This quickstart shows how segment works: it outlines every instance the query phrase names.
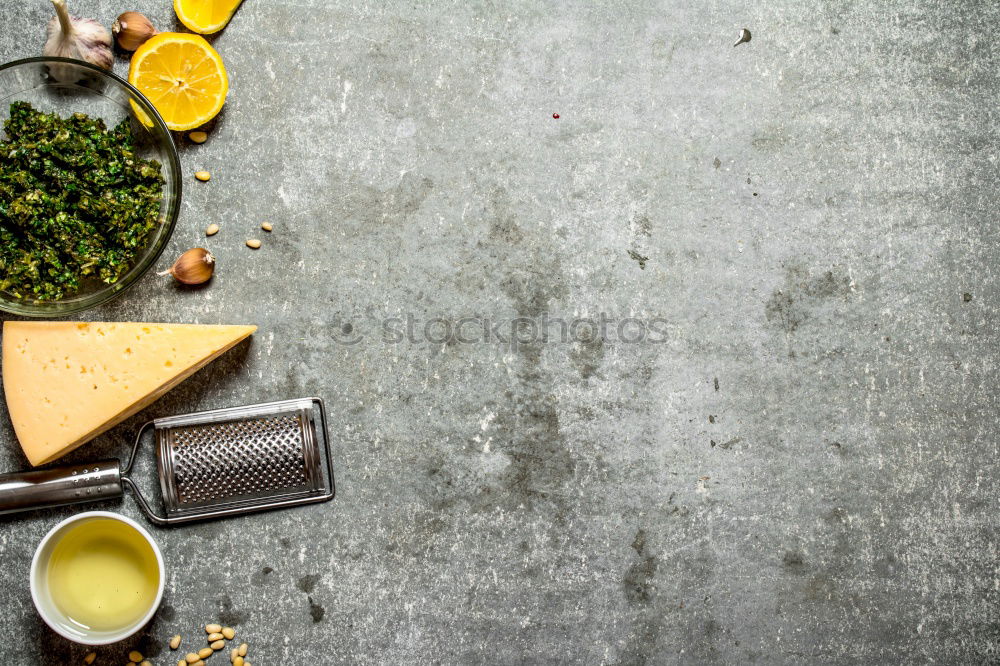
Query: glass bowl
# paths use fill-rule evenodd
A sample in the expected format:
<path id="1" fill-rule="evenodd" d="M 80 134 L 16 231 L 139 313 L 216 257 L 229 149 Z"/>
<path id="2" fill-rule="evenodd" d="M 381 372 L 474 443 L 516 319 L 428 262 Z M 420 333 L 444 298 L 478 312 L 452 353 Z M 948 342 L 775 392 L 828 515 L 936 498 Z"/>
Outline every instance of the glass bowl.
<path id="1" fill-rule="evenodd" d="M 137 89 L 115 74 L 81 61 L 55 57 L 39 57 L 19 60 L 0 66 L 0 128 L 10 115 L 10 103 L 17 101 L 27 101 L 40 111 L 57 113 L 63 117 L 79 112 L 104 121 L 109 130 L 126 118 L 130 120 L 139 157 L 159 161 L 164 181 L 159 223 L 149 234 L 145 248 L 139 253 L 134 265 L 112 285 L 95 280 L 83 280 L 78 291 L 59 300 L 39 301 L 19 299 L 0 291 L 0 310 L 28 317 L 58 317 L 80 312 L 106 302 L 123 292 L 140 279 L 156 262 L 173 232 L 179 212 L 182 188 L 179 159 L 171 133 L 153 105 Z M 55 79 L 49 71 L 57 67 L 59 79 Z"/>

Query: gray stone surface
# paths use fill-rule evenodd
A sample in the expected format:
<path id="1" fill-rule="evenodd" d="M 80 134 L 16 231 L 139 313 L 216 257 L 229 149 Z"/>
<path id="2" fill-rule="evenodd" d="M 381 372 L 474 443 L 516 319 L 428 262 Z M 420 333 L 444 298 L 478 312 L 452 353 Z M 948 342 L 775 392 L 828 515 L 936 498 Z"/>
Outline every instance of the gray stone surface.
<path id="1" fill-rule="evenodd" d="M 142 420 L 165 414 L 315 393 L 329 401 L 339 496 L 329 504 L 156 532 L 169 566 L 168 598 L 144 637 L 101 651 L 101 663 L 121 663 L 133 645 L 172 665 L 166 639 L 214 619 L 235 625 L 252 646 L 253 664 L 743 663 L 980 662 L 998 659 L 997 473 L 997 106 L 1000 10 L 994 2 L 634 2 L 629 3 L 248 1 L 216 43 L 232 75 L 229 102 L 206 145 L 181 144 L 184 170 L 211 169 L 210 184 L 189 183 L 170 255 L 204 243 L 220 258 L 217 278 L 206 291 L 182 291 L 151 275 L 120 300 L 89 314 L 90 319 L 258 323 L 252 344 L 215 363 L 158 403 L 74 455 L 75 460 L 122 455 Z M 32 611 L 27 581 L 30 556 L 43 533 L 75 508 L 5 519 L 0 530 L 0 630 L 5 664 L 76 663 L 85 652 L 49 632 Z M 385 340 L 380 326 L 388 316 L 430 320 L 599 317 L 657 325 L 659 343 L 577 334 L 577 341 L 441 342 Z M 49 9 L 39 0 L 4 6 L 0 60 L 37 55 Z M 127 6 L 105 0 L 74 0 L 73 10 L 109 22 Z M 135 1 L 162 29 L 173 22 L 169 1 Z M 25 465 L 5 421 L 2 469 Z M 265 218 L 276 226 L 257 253 L 242 245 Z M 744 25 L 754 31 L 751 44 L 731 46 Z M 214 239 L 201 234 L 210 221 L 224 228 Z M 130 499 L 112 509 L 139 515 Z"/>

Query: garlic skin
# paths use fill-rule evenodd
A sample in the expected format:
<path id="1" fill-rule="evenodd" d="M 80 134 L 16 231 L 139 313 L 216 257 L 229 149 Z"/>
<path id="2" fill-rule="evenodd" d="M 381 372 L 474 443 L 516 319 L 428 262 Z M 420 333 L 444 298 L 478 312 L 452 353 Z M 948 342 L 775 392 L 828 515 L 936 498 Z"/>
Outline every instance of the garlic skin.
<path id="1" fill-rule="evenodd" d="M 129 11 L 121 14 L 112 25 L 112 33 L 118 46 L 125 51 L 134 51 L 152 36 L 159 34 L 149 19 L 141 13 L 134 11 Z"/>
<path id="2" fill-rule="evenodd" d="M 65 0 L 51 0 L 57 15 L 50 20 L 47 29 L 47 40 L 43 49 L 44 56 L 70 58 L 84 61 L 107 70 L 111 69 L 113 63 L 112 38 L 107 29 L 96 20 L 69 16 Z M 74 78 L 70 68 L 54 65 L 49 69 L 55 78 L 64 81 Z"/>
<path id="3" fill-rule="evenodd" d="M 203 248 L 192 248 L 182 254 L 168 270 L 157 273 L 161 276 L 170 275 L 177 281 L 187 285 L 198 285 L 207 282 L 213 276 L 215 265 L 215 259 L 209 251 Z"/>

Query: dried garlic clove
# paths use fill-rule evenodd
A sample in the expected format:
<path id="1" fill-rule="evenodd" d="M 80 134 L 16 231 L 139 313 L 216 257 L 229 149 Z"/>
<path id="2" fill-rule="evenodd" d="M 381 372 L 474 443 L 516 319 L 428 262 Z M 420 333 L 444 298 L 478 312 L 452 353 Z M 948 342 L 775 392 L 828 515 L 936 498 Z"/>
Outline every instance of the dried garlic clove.
<path id="1" fill-rule="evenodd" d="M 127 11 L 118 16 L 112 25 L 112 32 L 119 47 L 126 51 L 134 51 L 149 39 L 159 33 L 148 18 L 139 12 L 133 11 Z"/>
<path id="2" fill-rule="evenodd" d="M 189 285 L 197 285 L 207 282 L 213 275 L 216 262 L 214 256 L 207 250 L 203 248 L 192 248 L 181 255 L 169 269 L 157 274 L 162 276 L 171 275 L 179 282 Z"/>

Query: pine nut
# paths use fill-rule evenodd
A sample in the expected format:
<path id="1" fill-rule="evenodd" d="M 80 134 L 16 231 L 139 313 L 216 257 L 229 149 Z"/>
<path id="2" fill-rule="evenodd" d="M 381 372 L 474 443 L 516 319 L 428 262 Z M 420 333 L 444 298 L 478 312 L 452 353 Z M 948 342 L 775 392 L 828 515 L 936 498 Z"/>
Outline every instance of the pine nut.
<path id="1" fill-rule="evenodd" d="M 207 634 L 211 634 L 220 632 L 222 627 L 218 624 L 205 624 L 205 630 Z"/>
<path id="2" fill-rule="evenodd" d="M 261 241 L 257 239 L 250 239 L 245 242 L 247 246 L 253 249 L 257 249 L 261 247 Z"/>
<path id="3" fill-rule="evenodd" d="M 211 643 L 210 648 L 215 651 L 222 650 L 225 646 L 225 641 L 220 639 Z"/>
<path id="4" fill-rule="evenodd" d="M 145 660 L 141 662 L 140 666 L 153 666 L 152 663 L 147 660 Z"/>
<path id="5" fill-rule="evenodd" d="M 95 661 L 96 657 L 96 652 L 90 652 L 85 656 L 83 660 L 85 664 L 91 664 Z"/>
<path id="6" fill-rule="evenodd" d="M 128 654 L 128 658 L 135 663 L 139 663 L 143 661 L 143 656 L 139 651 L 133 650 Z"/>
<path id="7" fill-rule="evenodd" d="M 187 663 L 186 659 L 181 659 L 183 660 L 178 660 L 177 665 L 178 666 L 188 666 L 188 661 Z"/>
<path id="8" fill-rule="evenodd" d="M 229 627 L 224 627 L 221 632 L 227 640 L 232 640 L 235 636 L 235 630 Z"/>
<path id="9" fill-rule="evenodd" d="M 242 643 L 239 647 L 239 656 L 244 657 L 246 656 L 248 649 L 248 647 L 246 643 Z"/>
<path id="10" fill-rule="evenodd" d="M 261 228 L 266 231 L 270 232 L 273 228 L 272 224 L 269 222 L 265 222 L 261 224 Z"/>
<path id="11" fill-rule="evenodd" d="M 237 656 L 232 661 L 233 666 L 245 666 L 245 663 L 243 657 Z"/>
<path id="12" fill-rule="evenodd" d="M 199 655 L 195 653 L 188 653 L 186 656 L 186 660 L 188 664 L 193 664 L 200 659 Z"/>
<path id="13" fill-rule="evenodd" d="M 216 234 L 220 229 L 219 224 L 212 223 L 207 227 L 205 232 L 207 236 L 211 236 Z"/>
<path id="14" fill-rule="evenodd" d="M 174 650 L 178 649 L 181 642 L 181 637 L 179 634 L 174 636 L 170 639 L 169 644 L 170 649 Z"/>
<path id="15" fill-rule="evenodd" d="M 195 173 L 195 178 L 200 181 L 205 182 L 209 181 L 211 177 L 210 172 L 203 170 Z"/>
<path id="16" fill-rule="evenodd" d="M 197 144 L 202 144 L 207 140 L 208 136 L 206 132 L 200 131 L 194 131 L 189 133 L 188 138 L 193 142 Z"/>
<path id="17" fill-rule="evenodd" d="M 220 632 L 214 632 L 209 634 L 207 638 L 208 642 L 212 643 L 222 639 L 224 635 Z"/>
<path id="18" fill-rule="evenodd" d="M 238 648 L 233 648 L 230 653 L 230 659 L 231 663 L 235 661 L 238 656 Z"/>
<path id="19" fill-rule="evenodd" d="M 211 648 L 207 647 L 199 650 L 198 655 L 202 660 L 212 655 L 215 651 Z"/>

